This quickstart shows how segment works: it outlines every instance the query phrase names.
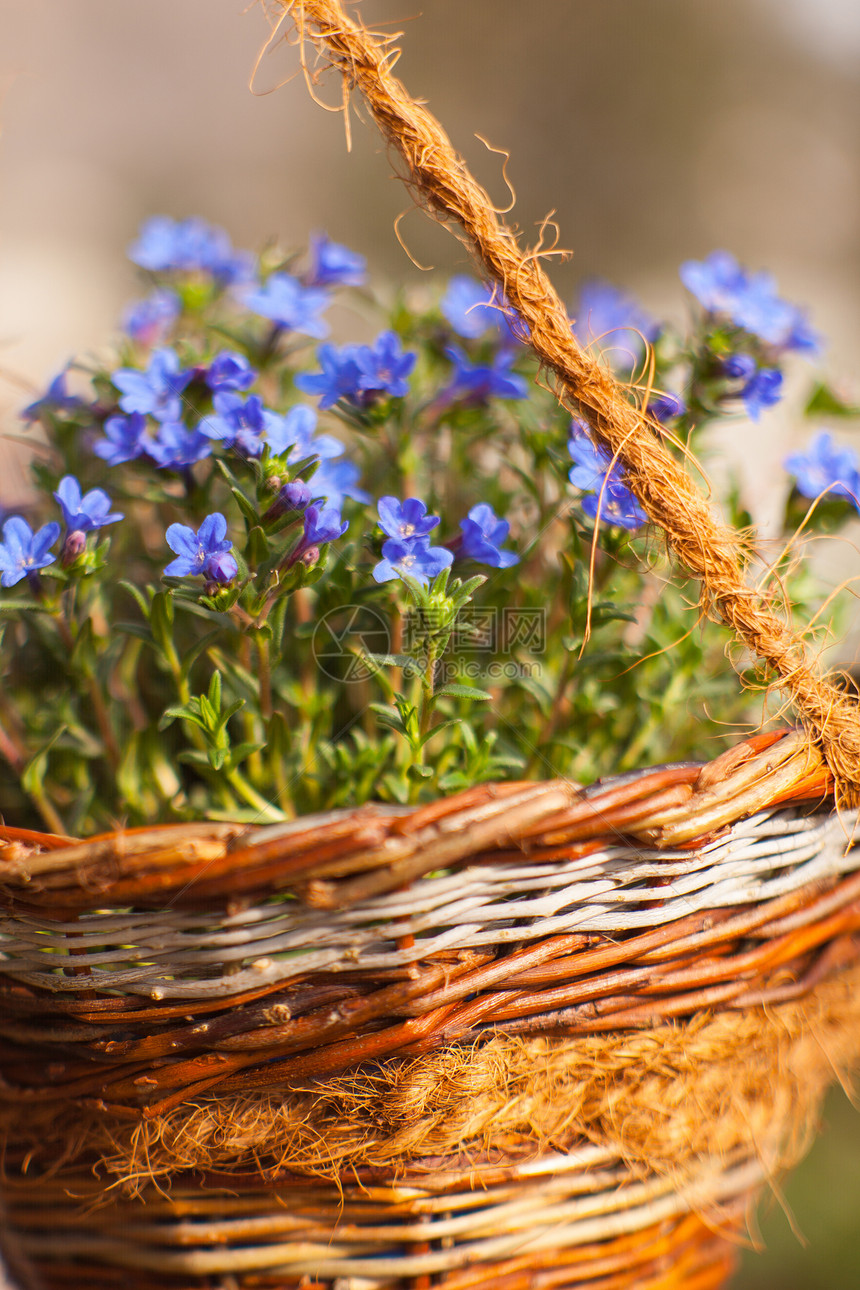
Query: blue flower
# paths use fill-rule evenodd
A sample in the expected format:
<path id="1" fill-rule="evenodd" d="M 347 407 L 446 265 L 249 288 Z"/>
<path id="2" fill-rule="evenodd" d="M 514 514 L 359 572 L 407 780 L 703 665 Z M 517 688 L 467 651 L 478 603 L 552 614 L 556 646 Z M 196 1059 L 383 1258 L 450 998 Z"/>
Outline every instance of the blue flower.
<path id="1" fill-rule="evenodd" d="M 130 303 L 123 312 L 122 325 L 126 333 L 136 342 L 147 347 L 161 343 L 166 337 L 181 312 L 181 303 L 176 293 L 170 290 L 159 288 L 146 297 Z"/>
<path id="2" fill-rule="evenodd" d="M 363 385 L 364 395 L 380 393 L 396 397 L 405 397 L 409 392 L 408 377 L 415 366 L 416 356 L 414 352 L 404 352 L 399 337 L 391 330 L 380 333 L 370 350 L 370 375 Z"/>
<path id="3" fill-rule="evenodd" d="M 524 331 L 524 325 L 518 318 L 514 322 L 506 310 L 507 302 L 494 288 L 468 275 L 456 275 L 450 279 L 447 290 L 440 303 L 441 311 L 452 328 L 461 336 L 468 339 L 478 339 L 491 329 L 497 333 L 505 345 L 517 345 L 521 339 L 514 328 Z"/>
<path id="4" fill-rule="evenodd" d="M 615 366 L 628 370 L 636 365 L 643 353 L 644 342 L 653 343 L 660 331 L 660 326 L 629 294 L 609 283 L 601 280 L 592 280 L 582 284 L 576 321 L 573 325 L 574 334 L 583 346 L 597 345 L 601 351 L 611 351 Z"/>
<path id="5" fill-rule="evenodd" d="M 205 382 L 212 392 L 244 390 L 250 387 L 258 375 L 243 355 L 229 351 L 221 351 L 210 363 L 204 375 Z"/>
<path id="6" fill-rule="evenodd" d="M 648 404 L 648 410 L 652 417 L 663 423 L 683 415 L 687 411 L 685 401 L 678 396 L 670 393 L 661 393 Z"/>
<path id="7" fill-rule="evenodd" d="M 316 373 L 299 374 L 295 379 L 297 387 L 307 393 L 320 396 L 320 408 L 325 410 L 343 397 L 362 407 L 369 406 L 382 396 L 403 397 L 408 393 L 408 377 L 415 365 L 416 355 L 411 352 L 403 353 L 398 336 L 389 330 L 380 334 L 372 346 L 346 345 L 338 349 L 331 345 L 322 345 L 316 355 L 323 371 Z"/>
<path id="8" fill-rule="evenodd" d="M 500 550 L 501 545 L 507 538 L 510 526 L 508 522 L 496 516 L 491 507 L 484 502 L 471 508 L 466 519 L 460 522 L 463 538 L 458 555 L 462 558 L 469 558 L 496 568 L 506 568 L 518 563 L 519 558 L 515 552 Z"/>
<path id="9" fill-rule="evenodd" d="M 427 505 L 418 498 L 407 498 L 402 504 L 394 496 L 383 496 L 378 503 L 379 526 L 387 536 L 402 541 L 406 541 L 426 537 L 439 523 L 439 517 L 428 513 Z"/>
<path id="10" fill-rule="evenodd" d="M 330 343 L 318 348 L 317 358 L 322 370 L 317 373 L 300 373 L 295 378 L 295 385 L 303 392 L 320 397 L 320 410 L 326 410 L 344 397 L 358 403 L 365 374 L 361 365 L 362 351 L 368 348 L 355 345 L 344 346 L 339 350 Z"/>
<path id="11" fill-rule="evenodd" d="M 752 356 L 742 353 L 728 356 L 719 365 L 720 373 L 730 380 L 743 382 L 741 387 L 733 392 L 728 392 L 724 398 L 742 398 L 749 417 L 754 421 L 758 421 L 763 410 L 778 403 L 782 395 L 783 375 L 778 368 L 758 368 L 756 361 Z"/>
<path id="12" fill-rule="evenodd" d="M 638 503 L 631 491 L 624 485 L 608 481 L 597 494 L 590 494 L 582 499 L 583 512 L 595 521 L 599 517 L 604 523 L 633 530 L 647 522 L 647 516 Z"/>
<path id="13" fill-rule="evenodd" d="M 135 412 L 128 416 L 118 415 L 107 419 L 104 424 L 104 438 L 96 440 L 93 446 L 93 451 L 110 465 L 122 464 L 146 455 L 149 451 L 152 441 L 146 430 L 146 419 L 141 413 Z"/>
<path id="14" fill-rule="evenodd" d="M 685 261 L 680 268 L 679 275 L 684 286 L 695 296 L 708 312 L 731 314 L 738 302 L 743 299 L 746 290 L 747 276 L 733 255 L 727 251 L 713 251 L 704 261 Z"/>
<path id="15" fill-rule="evenodd" d="M 251 311 L 269 319 L 280 329 L 295 331 L 317 338 L 324 338 L 328 333 L 328 326 L 320 316 L 330 303 L 330 297 L 326 291 L 312 287 L 304 287 L 297 278 L 285 273 L 272 273 L 263 285 L 244 292 L 242 298 L 244 304 Z"/>
<path id="16" fill-rule="evenodd" d="M 339 510 L 335 507 L 320 507 L 316 505 L 309 505 L 305 512 L 303 544 L 306 548 L 310 546 L 321 546 L 331 542 L 342 536 L 349 527 L 348 521 L 342 520 Z"/>
<path id="17" fill-rule="evenodd" d="M 290 568 L 300 560 L 308 566 L 316 564 L 320 557 L 320 547 L 332 542 L 343 535 L 349 526 L 347 521 L 343 521 L 339 510 L 335 507 L 322 507 L 315 503 L 307 506 L 304 512 L 304 524 L 302 536 L 286 561 L 286 567 Z"/>
<path id="18" fill-rule="evenodd" d="M 77 478 L 69 475 L 62 478 L 54 495 L 61 507 L 64 521 L 69 531 L 79 531 L 84 533 L 98 529 L 123 519 L 124 514 L 110 511 L 111 501 L 107 493 L 98 487 L 83 494 Z"/>
<path id="19" fill-rule="evenodd" d="M 7 588 L 14 586 L 26 576 L 31 575 L 55 561 L 57 557 L 49 553 L 49 549 L 60 535 L 60 524 L 53 522 L 44 525 L 34 534 L 25 520 L 17 515 L 6 520 L 3 526 L 3 541 L 0 545 L 0 585 Z"/>
<path id="20" fill-rule="evenodd" d="M 81 399 L 67 393 L 66 386 L 67 369 L 63 369 L 51 382 L 45 394 L 22 410 L 19 415 L 22 420 L 29 423 L 39 420 L 44 411 L 55 412 L 63 410 L 75 410 L 83 404 Z"/>
<path id="21" fill-rule="evenodd" d="M 231 392 L 215 393 L 213 400 L 215 414 L 202 419 L 197 428 L 210 439 L 221 441 L 226 448 L 234 449 L 250 457 L 260 456 L 263 449 L 262 435 L 267 432 L 276 432 L 282 419 L 275 412 L 265 409 L 259 396 L 253 395 L 244 400 L 238 394 Z"/>
<path id="22" fill-rule="evenodd" d="M 122 395 L 118 403 L 124 412 L 149 414 L 159 421 L 175 421 L 182 418 L 182 392 L 194 376 L 193 369 L 181 370 L 179 358 L 173 349 L 166 347 L 153 351 L 146 371 L 129 368 L 118 369 L 111 374 L 111 380 Z"/>
<path id="23" fill-rule="evenodd" d="M 431 547 L 427 537 L 403 541 L 395 538 L 388 539 L 382 546 L 382 560 L 375 565 L 372 572 L 375 581 L 382 583 L 407 575 L 426 585 L 453 562 L 453 553 L 445 547 Z"/>
<path id="24" fill-rule="evenodd" d="M 268 426 L 266 437 L 272 456 L 285 456 L 288 464 L 292 465 L 316 457 L 320 463 L 312 478 L 312 496 L 324 498 L 329 507 L 340 509 L 346 497 L 365 503 L 370 500 L 369 494 L 356 485 L 361 471 L 354 463 L 345 460 L 334 461 L 344 453 L 344 445 L 331 435 L 314 435 L 317 419 L 316 411 L 304 405 L 298 405 Z"/>
<path id="25" fill-rule="evenodd" d="M 610 470 L 612 458 L 605 448 L 591 440 L 586 424 L 575 418 L 571 423 L 572 435 L 568 443 L 568 450 L 575 463 L 569 472 L 568 478 L 574 486 L 585 491 L 593 491 L 600 488 L 604 479 Z M 613 473 L 618 468 L 612 467 Z"/>
<path id="26" fill-rule="evenodd" d="M 495 355 L 490 365 L 472 364 L 459 348 L 452 345 L 443 351 L 456 367 L 448 392 L 455 398 L 479 403 L 493 397 L 516 399 L 528 397 L 528 386 L 523 377 L 510 371 L 515 355 L 512 351 L 502 350 Z"/>
<path id="27" fill-rule="evenodd" d="M 137 241 L 129 248 L 128 255 L 133 262 L 153 272 L 201 272 L 209 274 L 221 284 L 231 284 L 247 279 L 253 272 L 254 259 L 248 252 L 234 251 L 227 232 L 195 216 L 178 222 L 167 216 L 155 216 L 146 221 L 140 229 Z"/>
<path id="28" fill-rule="evenodd" d="M 183 470 L 210 455 L 212 448 L 211 440 L 197 428 L 191 430 L 181 422 L 163 422 L 160 427 L 157 436 L 147 442 L 146 451 L 159 468 Z"/>
<path id="29" fill-rule="evenodd" d="M 308 282 L 314 286 L 344 285 L 359 286 L 363 284 L 366 278 L 366 261 L 364 257 L 330 240 L 324 233 L 311 236 L 312 265 Z"/>
<path id="30" fill-rule="evenodd" d="M 633 530 L 647 521 L 647 516 L 632 493 L 623 482 L 623 477 L 617 463 L 612 464 L 612 457 L 602 446 L 591 441 L 586 424 L 577 418 L 571 422 L 572 436 L 568 443 L 568 449 L 575 463 L 568 476 L 573 485 L 590 494 L 582 500 L 584 514 L 595 520 L 599 515 L 604 522 Z"/>
<path id="31" fill-rule="evenodd" d="M 778 297 L 775 279 L 768 273 L 749 274 L 729 252 L 715 251 L 703 261 L 688 261 L 681 265 L 680 274 L 682 282 L 708 312 L 725 315 L 737 326 L 758 337 L 767 344 L 781 351 L 795 350 L 813 355 L 821 350 L 821 338 L 810 328 L 805 311 Z"/>
<path id="32" fill-rule="evenodd" d="M 428 513 L 425 503 L 418 498 L 408 498 L 402 503 L 392 496 L 384 496 L 378 503 L 379 525 L 389 538 L 382 546 L 383 559 L 374 567 L 373 576 L 377 582 L 391 581 L 405 573 L 424 583 L 452 564 L 453 554 L 444 547 L 430 547 L 428 534 L 439 524 L 439 517 Z"/>
<path id="33" fill-rule="evenodd" d="M 749 417 L 754 421 L 758 421 L 763 410 L 778 403 L 782 396 L 783 374 L 776 368 L 764 368 L 755 372 L 742 388 L 740 394 Z"/>
<path id="34" fill-rule="evenodd" d="M 284 416 L 279 416 L 267 426 L 266 437 L 271 454 L 278 456 L 288 454 L 288 461 L 296 462 L 312 456 L 323 458 L 340 456 L 344 450 L 343 445 L 331 436 L 325 435 L 313 437 L 318 417 L 315 410 L 305 405 L 296 405 Z"/>
<path id="35" fill-rule="evenodd" d="M 227 582 L 237 575 L 238 567 L 235 557 L 230 554 L 232 543 L 226 536 L 228 525 L 223 514 L 217 512 L 206 516 L 197 532 L 188 526 L 177 523 L 171 524 L 166 531 L 166 540 L 169 547 L 178 556 L 164 570 L 165 576 L 176 577 L 202 575 L 218 582 Z"/>
<path id="36" fill-rule="evenodd" d="M 860 469 L 856 452 L 848 446 L 836 446 L 829 432 L 821 431 L 810 443 L 806 451 L 789 455 L 783 463 L 786 471 L 795 477 L 797 490 L 805 497 L 815 499 L 827 492 L 848 498 L 860 511 Z"/>
<path id="37" fill-rule="evenodd" d="M 360 469 L 356 464 L 348 460 L 322 459 L 310 482 L 314 496 L 323 497 L 328 507 L 340 509 L 347 498 L 366 504 L 371 500 L 369 493 L 359 487 Z"/>

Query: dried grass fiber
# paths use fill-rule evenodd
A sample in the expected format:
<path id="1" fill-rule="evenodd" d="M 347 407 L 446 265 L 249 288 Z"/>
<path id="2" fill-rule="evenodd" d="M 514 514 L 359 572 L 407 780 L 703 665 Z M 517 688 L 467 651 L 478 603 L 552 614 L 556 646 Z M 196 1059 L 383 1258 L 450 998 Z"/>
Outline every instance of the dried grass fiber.
<path id="1" fill-rule="evenodd" d="M 64 1166 L 91 1160 L 109 1187 L 134 1195 L 154 1180 L 195 1168 L 220 1172 L 257 1170 L 270 1179 L 284 1170 L 333 1179 L 366 1166 L 402 1172 L 422 1158 L 483 1151 L 504 1141 L 506 1148 L 569 1149 L 586 1141 L 610 1149 L 637 1171 L 672 1175 L 680 1185 L 704 1156 L 727 1159 L 740 1152 L 758 1157 L 769 1174 L 790 1166 L 804 1153 L 813 1135 L 822 1098 L 834 1077 L 846 1082 L 860 1059 L 860 967 L 821 984 L 801 1002 L 696 1017 L 684 1024 L 664 1024 L 646 1032 L 566 1039 L 549 1036 L 521 1039 L 500 1034 L 477 1048 L 452 1047 L 423 1056 L 369 1067 L 300 1090 L 197 1099 L 157 1119 L 132 1123 L 106 1114 L 45 1119 L 33 1114 L 9 1139 L 30 1151 L 30 1178 L 62 1159 Z"/>

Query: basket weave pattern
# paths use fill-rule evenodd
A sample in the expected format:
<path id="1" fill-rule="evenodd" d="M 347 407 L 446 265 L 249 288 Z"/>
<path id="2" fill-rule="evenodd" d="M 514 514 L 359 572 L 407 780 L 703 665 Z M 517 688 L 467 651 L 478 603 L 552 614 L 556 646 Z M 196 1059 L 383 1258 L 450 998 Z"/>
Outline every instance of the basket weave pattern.
<path id="1" fill-rule="evenodd" d="M 801 1152 L 828 1079 L 855 1059 L 860 908 L 859 854 L 847 844 L 854 817 L 818 810 L 829 776 L 795 732 L 754 738 L 710 764 L 657 768 L 578 790 L 564 783 L 488 785 L 425 808 L 368 807 L 257 830 L 222 825 L 170 826 L 79 842 L 4 831 L 0 852 L 3 903 L 0 1121 L 5 1128 L 7 1257 L 29 1285 L 192 1283 L 225 1275 L 252 1286 L 721 1285 L 732 1261 L 731 1243 L 760 1184 Z"/>

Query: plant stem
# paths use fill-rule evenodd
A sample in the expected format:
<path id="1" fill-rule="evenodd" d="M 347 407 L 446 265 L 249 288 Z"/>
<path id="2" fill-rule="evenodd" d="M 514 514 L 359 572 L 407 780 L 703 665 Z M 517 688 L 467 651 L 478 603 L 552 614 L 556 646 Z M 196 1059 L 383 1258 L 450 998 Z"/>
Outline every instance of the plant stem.
<path id="1" fill-rule="evenodd" d="M 39 790 L 32 791 L 30 795 L 50 832 L 61 835 L 67 835 L 68 831 L 62 819 L 49 799 L 42 790 L 40 785 Z"/>
<path id="2" fill-rule="evenodd" d="M 436 657 L 435 649 L 428 638 L 427 647 L 427 660 L 425 670 L 425 681 L 421 688 L 421 695 L 419 705 L 419 735 L 421 739 L 428 733 L 435 708 L 434 681 Z M 426 743 L 422 742 L 417 752 L 417 764 L 423 765 Z"/>
<path id="3" fill-rule="evenodd" d="M 226 773 L 226 780 L 239 796 L 250 806 L 260 812 L 261 819 L 268 823 L 282 822 L 290 818 L 287 814 L 262 797 L 245 779 L 239 770 L 235 769 Z"/>
<path id="4" fill-rule="evenodd" d="M 119 766 L 121 755 L 106 706 L 97 679 L 82 668 L 79 671 L 85 683 L 108 760 L 113 771 Z M 70 625 L 63 611 L 59 610 L 56 620 L 61 638 L 68 652 L 71 664 L 75 641 Z"/>
<path id="5" fill-rule="evenodd" d="M 573 652 L 568 650 L 558 677 L 550 713 L 534 739 L 534 749 L 527 763 L 524 774 L 529 779 L 545 761 L 543 750 L 552 740 L 564 712 L 564 697 L 572 675 L 574 664 Z"/>
<path id="6" fill-rule="evenodd" d="M 20 775 L 27 760 L 24 751 L 17 746 L 4 728 L 0 724 L 0 755 L 5 759 L 16 776 Z"/>
<path id="7" fill-rule="evenodd" d="M 262 633 L 257 633 L 256 641 L 259 669 L 260 701 L 260 714 L 266 722 L 270 719 L 273 711 L 272 702 L 270 646 L 267 637 Z"/>

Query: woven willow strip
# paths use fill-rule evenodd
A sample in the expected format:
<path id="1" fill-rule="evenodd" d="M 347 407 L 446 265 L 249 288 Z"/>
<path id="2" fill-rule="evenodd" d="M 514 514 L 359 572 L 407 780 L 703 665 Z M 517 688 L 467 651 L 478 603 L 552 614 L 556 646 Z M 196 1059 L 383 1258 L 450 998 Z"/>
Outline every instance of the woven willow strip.
<path id="1" fill-rule="evenodd" d="M 69 923 L 24 916 L 0 918 L 0 965 L 5 976 L 34 987 L 67 993 L 80 990 L 80 978 L 67 970 L 89 968 L 88 987 L 162 999 L 195 999 L 230 996 L 263 984 L 282 983 L 313 973 L 383 972 L 430 959 L 451 948 L 492 952 L 558 935 L 638 932 L 709 910 L 760 904 L 857 869 L 859 852 L 845 843 L 857 820 L 848 814 L 800 816 L 790 810 L 756 815 L 725 836 L 693 851 L 667 851 L 622 845 L 600 848 L 583 857 L 546 863 L 511 860 L 480 863 L 425 879 L 419 886 L 370 900 L 344 910 L 321 911 L 275 896 L 214 922 L 211 914 L 169 909 L 156 913 L 91 913 Z"/>

